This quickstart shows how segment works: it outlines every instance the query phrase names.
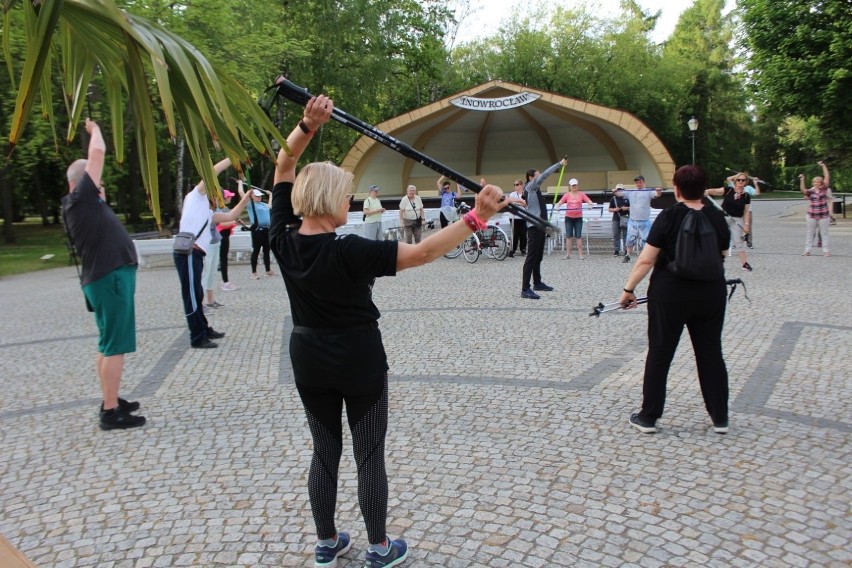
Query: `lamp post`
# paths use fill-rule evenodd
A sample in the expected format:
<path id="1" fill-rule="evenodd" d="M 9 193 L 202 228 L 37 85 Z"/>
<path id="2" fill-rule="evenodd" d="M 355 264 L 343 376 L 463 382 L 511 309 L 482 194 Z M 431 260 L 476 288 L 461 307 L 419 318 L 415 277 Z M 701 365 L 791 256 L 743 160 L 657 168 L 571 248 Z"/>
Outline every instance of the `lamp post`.
<path id="1" fill-rule="evenodd" d="M 691 132 L 692 144 L 692 164 L 695 165 L 695 133 L 698 128 L 699 124 L 697 119 L 693 115 L 687 122 L 688 127 Z"/>

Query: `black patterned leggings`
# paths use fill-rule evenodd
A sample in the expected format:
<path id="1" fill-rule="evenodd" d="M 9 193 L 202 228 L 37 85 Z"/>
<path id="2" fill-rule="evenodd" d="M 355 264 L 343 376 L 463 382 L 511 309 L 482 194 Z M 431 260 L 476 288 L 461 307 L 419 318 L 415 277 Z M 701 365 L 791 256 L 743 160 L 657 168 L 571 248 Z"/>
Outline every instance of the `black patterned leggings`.
<path id="1" fill-rule="evenodd" d="M 386 527 L 388 488 L 384 457 L 384 447 L 388 417 L 387 373 L 374 378 L 348 381 L 335 388 L 326 386 L 318 387 L 297 382 L 296 386 L 305 409 L 314 445 L 313 456 L 308 479 L 309 496 L 318 539 L 333 538 L 337 533 L 335 523 L 338 471 L 343 448 L 341 419 L 343 404 L 345 402 L 357 468 L 359 505 L 364 518 L 370 544 L 379 544 L 386 538 Z"/>

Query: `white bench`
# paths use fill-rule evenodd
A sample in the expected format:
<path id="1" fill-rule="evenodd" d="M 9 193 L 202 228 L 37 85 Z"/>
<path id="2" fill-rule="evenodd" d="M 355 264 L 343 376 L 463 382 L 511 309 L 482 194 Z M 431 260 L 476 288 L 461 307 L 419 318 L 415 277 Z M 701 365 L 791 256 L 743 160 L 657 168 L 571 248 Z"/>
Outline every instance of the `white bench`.
<path id="1" fill-rule="evenodd" d="M 173 253 L 173 238 L 160 238 L 156 239 L 133 239 L 140 268 L 150 265 L 151 261 L 150 257 L 157 256 L 168 256 L 170 260 Z M 251 240 L 251 233 L 247 231 L 234 230 L 230 238 L 230 252 L 235 254 L 235 260 L 240 260 L 242 253 L 250 253 L 252 249 Z"/>

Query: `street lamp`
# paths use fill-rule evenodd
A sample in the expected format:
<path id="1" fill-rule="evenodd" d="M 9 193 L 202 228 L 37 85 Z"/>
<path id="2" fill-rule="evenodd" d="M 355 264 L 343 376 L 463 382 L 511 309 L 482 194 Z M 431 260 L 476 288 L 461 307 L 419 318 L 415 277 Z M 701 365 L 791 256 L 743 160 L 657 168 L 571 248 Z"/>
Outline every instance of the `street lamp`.
<path id="1" fill-rule="evenodd" d="M 688 127 L 691 132 L 692 142 L 692 164 L 695 165 L 695 133 L 698 128 L 699 124 L 697 119 L 693 115 L 687 122 Z"/>

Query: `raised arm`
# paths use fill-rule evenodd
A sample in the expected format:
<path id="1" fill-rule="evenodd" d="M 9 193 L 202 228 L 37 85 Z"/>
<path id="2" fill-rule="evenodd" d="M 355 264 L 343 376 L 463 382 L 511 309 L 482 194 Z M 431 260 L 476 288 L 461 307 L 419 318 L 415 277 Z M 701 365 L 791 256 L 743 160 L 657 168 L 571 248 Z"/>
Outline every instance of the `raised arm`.
<path id="1" fill-rule="evenodd" d="M 230 166 L 230 161 L 228 158 L 224 158 L 219 162 L 214 165 L 214 172 L 217 176 L 224 171 Z M 196 186 L 199 192 L 206 195 L 206 184 L 202 179 Z"/>
<path id="2" fill-rule="evenodd" d="M 86 131 L 89 135 L 89 144 L 87 158 L 87 162 L 85 170 L 94 183 L 96 187 L 100 188 L 103 169 L 105 161 L 105 157 L 106 147 L 99 125 L 87 117 L 85 124 Z"/>
<path id="3" fill-rule="evenodd" d="M 284 148 L 279 151 L 274 177 L 274 184 L 285 182 L 294 182 L 296 175 L 296 164 L 309 143 L 314 133 L 321 127 L 329 121 L 334 107 L 333 101 L 325 95 L 318 95 L 310 99 L 306 105 L 303 117 L 287 138 L 287 145 L 291 153 Z"/>
<path id="4" fill-rule="evenodd" d="M 548 177 L 554 173 L 562 167 L 567 167 L 567 160 L 568 159 L 564 158 L 548 168 L 532 181 L 528 188 L 530 190 L 540 187 L 541 183 Z"/>
<path id="5" fill-rule="evenodd" d="M 800 173 L 798 177 L 799 177 L 800 185 L 800 191 L 801 191 L 803 195 L 807 196 L 808 195 L 806 186 L 805 185 L 805 177 L 803 173 Z"/>
<path id="6" fill-rule="evenodd" d="M 817 164 L 821 166 L 823 174 L 823 183 L 827 186 L 831 185 L 830 184 L 830 176 L 828 168 L 824 161 L 819 161 Z"/>

